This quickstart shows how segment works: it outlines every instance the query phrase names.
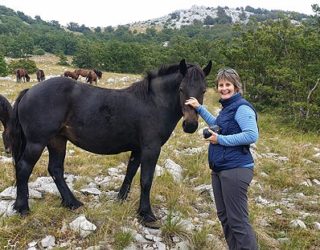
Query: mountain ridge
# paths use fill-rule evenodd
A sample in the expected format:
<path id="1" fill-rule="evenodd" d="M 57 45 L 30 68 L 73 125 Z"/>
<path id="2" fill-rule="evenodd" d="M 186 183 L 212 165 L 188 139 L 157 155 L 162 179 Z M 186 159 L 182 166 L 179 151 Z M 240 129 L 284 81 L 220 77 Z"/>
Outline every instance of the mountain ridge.
<path id="1" fill-rule="evenodd" d="M 191 25 L 197 22 L 203 23 L 203 25 L 228 24 L 240 23 L 241 24 L 247 24 L 251 18 L 255 18 L 261 21 L 268 19 L 276 19 L 281 16 L 285 16 L 295 22 L 299 22 L 308 17 L 308 15 L 300 13 L 289 11 L 276 10 L 256 9 L 250 6 L 233 8 L 225 7 L 211 7 L 194 5 L 189 9 L 184 9 L 176 10 L 164 16 L 143 21 L 133 22 L 123 26 L 128 26 L 132 29 L 139 28 L 143 28 L 145 29 L 149 27 L 162 28 L 173 28 L 179 29 L 183 26 Z"/>
<path id="2" fill-rule="evenodd" d="M 184 9 L 176 10 L 166 15 L 147 20 L 137 21 L 122 25 L 108 26 L 103 27 L 99 26 L 95 27 L 89 27 L 83 24 L 80 25 L 74 22 L 67 23 L 67 26 L 61 25 L 57 20 L 46 21 L 42 20 L 40 16 L 31 17 L 21 11 L 15 11 L 3 5 L 0 5 L 0 16 L 16 16 L 26 23 L 29 24 L 40 21 L 49 25 L 74 31 L 73 28 L 85 28 L 93 31 L 98 28 L 106 29 L 111 27 L 116 28 L 123 26 L 128 27 L 132 30 L 145 30 L 148 28 L 164 29 L 162 28 L 180 29 L 181 27 L 191 25 L 195 23 L 199 23 L 205 25 L 210 26 L 218 24 L 233 24 L 235 23 L 246 24 L 253 18 L 259 21 L 264 21 L 268 19 L 277 19 L 281 16 L 285 16 L 294 22 L 300 23 L 302 20 L 309 17 L 309 15 L 291 11 L 274 10 L 270 10 L 259 8 L 256 9 L 250 6 L 233 8 L 226 7 L 213 7 L 194 5 L 189 9 Z"/>

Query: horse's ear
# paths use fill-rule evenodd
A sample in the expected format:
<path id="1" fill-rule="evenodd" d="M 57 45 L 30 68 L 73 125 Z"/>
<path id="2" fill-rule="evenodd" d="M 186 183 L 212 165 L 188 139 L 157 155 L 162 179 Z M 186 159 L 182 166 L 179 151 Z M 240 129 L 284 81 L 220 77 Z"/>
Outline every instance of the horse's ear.
<path id="1" fill-rule="evenodd" d="M 208 64 L 203 70 L 205 74 L 205 76 L 208 76 L 211 70 L 212 65 L 212 61 L 210 60 Z"/>
<path id="2" fill-rule="evenodd" d="M 180 71 L 183 76 L 185 75 L 187 71 L 187 67 L 185 59 L 182 59 L 180 62 L 179 67 Z"/>

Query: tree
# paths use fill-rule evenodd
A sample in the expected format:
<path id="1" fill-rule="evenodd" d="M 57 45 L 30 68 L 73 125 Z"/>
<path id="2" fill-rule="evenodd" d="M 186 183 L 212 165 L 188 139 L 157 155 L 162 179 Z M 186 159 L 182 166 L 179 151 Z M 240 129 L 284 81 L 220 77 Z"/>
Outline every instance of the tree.
<path id="1" fill-rule="evenodd" d="M 207 15 L 204 21 L 204 25 L 214 25 L 215 23 L 214 17 L 213 19 L 211 16 Z"/>
<path id="2" fill-rule="evenodd" d="M 62 54 L 59 55 L 59 60 L 58 65 L 68 66 L 69 64 L 66 56 Z"/>
<path id="3" fill-rule="evenodd" d="M 0 55 L 0 76 L 2 76 L 2 77 L 7 75 L 8 73 L 8 68 L 6 63 L 4 59 L 4 56 L 2 55 Z"/>
<path id="4" fill-rule="evenodd" d="M 33 39 L 29 35 L 25 33 L 21 33 L 21 34 L 17 36 L 9 46 L 8 50 L 8 54 L 11 56 L 16 58 L 21 57 L 27 57 L 27 56 L 32 54 L 33 52 L 34 43 Z"/>
<path id="5" fill-rule="evenodd" d="M 21 68 L 25 68 L 28 72 L 30 74 L 35 73 L 37 69 L 37 67 L 35 61 L 28 59 L 21 59 L 17 61 L 12 61 L 9 65 L 8 67 L 10 72 L 14 72 L 16 69 Z"/>

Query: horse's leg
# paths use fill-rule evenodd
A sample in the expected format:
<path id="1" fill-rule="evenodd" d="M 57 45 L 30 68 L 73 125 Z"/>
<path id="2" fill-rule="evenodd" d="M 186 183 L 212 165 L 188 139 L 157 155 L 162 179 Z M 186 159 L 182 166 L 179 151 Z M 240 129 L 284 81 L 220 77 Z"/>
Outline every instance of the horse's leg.
<path id="1" fill-rule="evenodd" d="M 142 222 L 153 222 L 157 220 L 155 216 L 152 211 L 150 203 L 150 192 L 151 188 L 156 164 L 160 153 L 161 147 L 160 145 L 149 145 L 142 150 L 141 165 L 141 175 L 140 182 L 141 188 L 140 205 L 138 211 L 138 213 L 142 220 Z"/>
<path id="2" fill-rule="evenodd" d="M 49 152 L 49 159 L 48 170 L 54 181 L 61 195 L 62 201 L 62 205 L 71 209 L 76 209 L 84 204 L 77 200 L 69 188 L 65 181 L 64 176 L 64 162 L 66 150 L 66 146 L 67 140 L 61 136 L 57 136 L 50 140 L 47 147 Z"/>
<path id="3" fill-rule="evenodd" d="M 123 200 L 125 200 L 127 197 L 131 187 L 132 181 L 140 165 L 141 161 L 141 152 L 139 151 L 133 152 L 135 151 L 132 151 L 129 160 L 125 177 L 119 192 L 118 195 L 118 199 Z"/>
<path id="4" fill-rule="evenodd" d="M 29 194 L 28 187 L 28 181 L 34 167 L 34 166 L 40 157 L 45 146 L 38 143 L 33 143 L 27 142 L 25 149 L 21 158 L 16 165 L 16 178 L 17 194 L 16 199 L 14 205 L 14 209 L 22 215 L 26 215 L 29 211 L 28 198 Z"/>

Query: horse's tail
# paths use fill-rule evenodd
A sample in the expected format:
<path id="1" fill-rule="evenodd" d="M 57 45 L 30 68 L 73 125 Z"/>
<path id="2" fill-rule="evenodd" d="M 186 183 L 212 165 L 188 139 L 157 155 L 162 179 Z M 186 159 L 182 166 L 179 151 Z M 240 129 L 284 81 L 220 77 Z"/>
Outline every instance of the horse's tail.
<path id="1" fill-rule="evenodd" d="M 0 120 L 5 128 L 6 128 L 7 125 L 11 116 L 12 116 L 12 107 L 10 103 L 5 97 L 0 94 Z"/>
<path id="2" fill-rule="evenodd" d="M 16 165 L 20 159 L 25 149 L 26 143 L 26 139 L 21 126 L 19 118 L 18 111 L 19 104 L 21 100 L 25 94 L 29 89 L 24 89 L 26 90 L 21 91 L 14 104 L 12 114 L 9 125 L 9 134 L 12 145 L 12 155 L 14 162 L 15 167 Z"/>

